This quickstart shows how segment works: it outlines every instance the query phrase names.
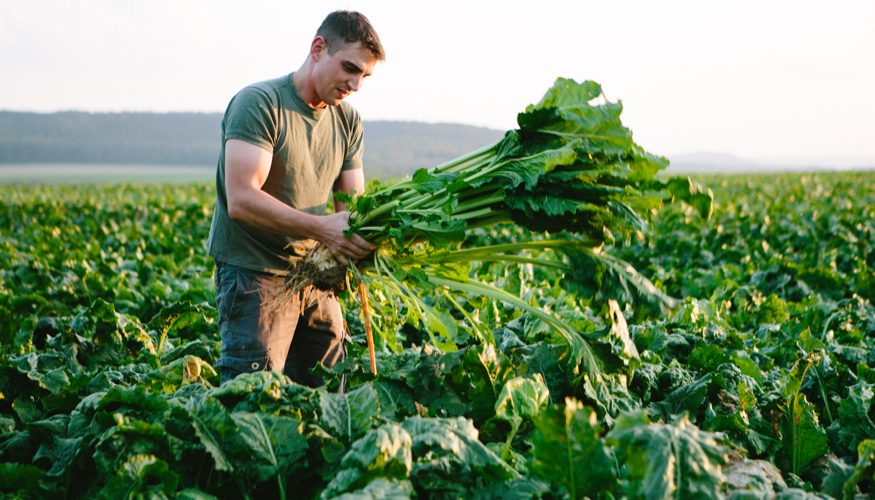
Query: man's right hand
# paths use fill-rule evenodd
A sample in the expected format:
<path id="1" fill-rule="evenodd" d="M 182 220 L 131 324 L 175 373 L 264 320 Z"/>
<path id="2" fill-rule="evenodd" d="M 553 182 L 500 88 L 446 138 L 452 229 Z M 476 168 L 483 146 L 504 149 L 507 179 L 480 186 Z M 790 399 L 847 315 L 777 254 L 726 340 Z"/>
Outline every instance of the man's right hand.
<path id="1" fill-rule="evenodd" d="M 354 233 L 351 238 L 347 238 L 343 233 L 349 226 L 350 212 L 343 211 L 332 215 L 321 217 L 322 222 L 321 233 L 316 239 L 328 247 L 340 264 L 349 266 L 349 260 L 358 260 L 364 258 L 374 250 L 376 246 Z"/>

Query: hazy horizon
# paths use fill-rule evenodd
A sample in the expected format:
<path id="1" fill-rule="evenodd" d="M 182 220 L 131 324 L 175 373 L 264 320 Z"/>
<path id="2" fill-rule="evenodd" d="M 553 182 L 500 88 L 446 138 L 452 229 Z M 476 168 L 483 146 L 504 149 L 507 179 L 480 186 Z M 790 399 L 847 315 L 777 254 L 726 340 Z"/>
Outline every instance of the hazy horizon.
<path id="1" fill-rule="evenodd" d="M 712 151 L 694 150 L 663 154 L 676 166 L 698 166 L 715 167 L 726 166 L 737 169 L 747 166 L 751 168 L 813 168 L 822 167 L 828 169 L 868 169 L 875 168 L 875 156 L 836 156 L 828 157 L 822 156 L 798 157 L 745 157 L 724 151 Z M 71 109 L 51 112 L 0 109 L 0 112 L 49 114 L 64 113 L 111 114 L 207 114 L 222 115 L 216 112 L 181 112 L 177 111 L 164 113 L 145 111 L 119 111 L 106 113 Z M 459 125 L 467 127 L 472 125 L 448 122 L 429 122 L 410 120 L 364 120 L 365 124 L 400 123 L 435 125 Z M 498 132 L 504 132 L 494 128 L 472 126 Z M 138 163 L 131 163 L 131 165 L 145 165 Z M 11 164 L 4 163 L 0 159 L 0 164 Z"/>

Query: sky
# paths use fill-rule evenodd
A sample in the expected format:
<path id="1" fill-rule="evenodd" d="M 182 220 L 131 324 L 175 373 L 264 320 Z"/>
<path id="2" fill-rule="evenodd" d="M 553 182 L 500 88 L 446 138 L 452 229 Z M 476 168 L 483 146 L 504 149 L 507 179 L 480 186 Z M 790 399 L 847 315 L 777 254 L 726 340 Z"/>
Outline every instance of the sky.
<path id="1" fill-rule="evenodd" d="M 516 114 L 539 99 L 558 77 L 599 81 L 608 100 L 623 100 L 623 120 L 646 151 L 662 155 L 714 152 L 770 161 L 813 158 L 875 159 L 875 1 L 854 1 L 558 1 L 337 1 L 303 2 L 271 0 L 230 1 L 220 0 L 0 0 L 0 110 L 48 112 L 74 110 L 98 112 L 143 111 L 222 112 L 235 93 L 250 83 L 285 75 L 301 67 L 322 18 L 335 9 L 358 10 L 368 17 L 380 35 L 387 56 L 359 92 L 348 99 L 366 119 L 461 123 L 504 130 L 516 127 Z"/>

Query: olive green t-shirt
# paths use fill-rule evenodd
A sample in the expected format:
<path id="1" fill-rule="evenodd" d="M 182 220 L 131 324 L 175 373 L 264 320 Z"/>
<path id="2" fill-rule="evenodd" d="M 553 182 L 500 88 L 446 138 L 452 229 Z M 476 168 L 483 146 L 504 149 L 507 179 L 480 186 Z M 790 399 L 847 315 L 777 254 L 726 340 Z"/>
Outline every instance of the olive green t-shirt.
<path id="1" fill-rule="evenodd" d="M 323 215 L 333 186 L 341 171 L 362 168 L 362 125 L 359 113 L 347 103 L 315 109 L 306 104 L 299 95 L 290 75 L 254 84 L 240 91 L 229 103 L 222 122 L 222 151 L 219 158 L 216 181 L 217 199 L 208 242 L 208 253 L 216 260 L 248 269 L 286 275 L 291 262 L 300 258 L 309 247 L 314 244 L 312 240 L 299 240 L 266 232 L 230 218 L 228 212 L 225 177 L 224 144 L 229 139 L 239 139 L 258 146 L 273 154 L 270 171 L 262 190 L 293 208 L 312 215 Z"/>

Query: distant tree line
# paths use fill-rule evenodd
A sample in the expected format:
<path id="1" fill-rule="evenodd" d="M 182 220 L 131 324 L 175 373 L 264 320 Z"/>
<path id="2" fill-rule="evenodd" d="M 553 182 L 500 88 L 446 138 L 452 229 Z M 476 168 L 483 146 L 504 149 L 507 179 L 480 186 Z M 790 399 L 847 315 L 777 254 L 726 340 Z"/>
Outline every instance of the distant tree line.
<path id="1" fill-rule="evenodd" d="M 200 113 L 108 113 L 62 112 L 46 114 L 2 111 L 0 115 L 0 163 L 93 163 L 211 165 L 216 163 L 222 115 L 217 113 L 206 114 Z"/>
<path id="2" fill-rule="evenodd" d="M 40 113 L 0 111 L 0 163 L 93 163 L 213 166 L 218 160 L 222 113 L 90 113 L 73 111 L 52 113 Z M 365 166 L 382 176 L 399 176 L 423 167 L 428 168 L 471 151 L 501 138 L 502 131 L 456 124 L 430 124 L 415 122 L 374 121 L 365 123 Z"/>

